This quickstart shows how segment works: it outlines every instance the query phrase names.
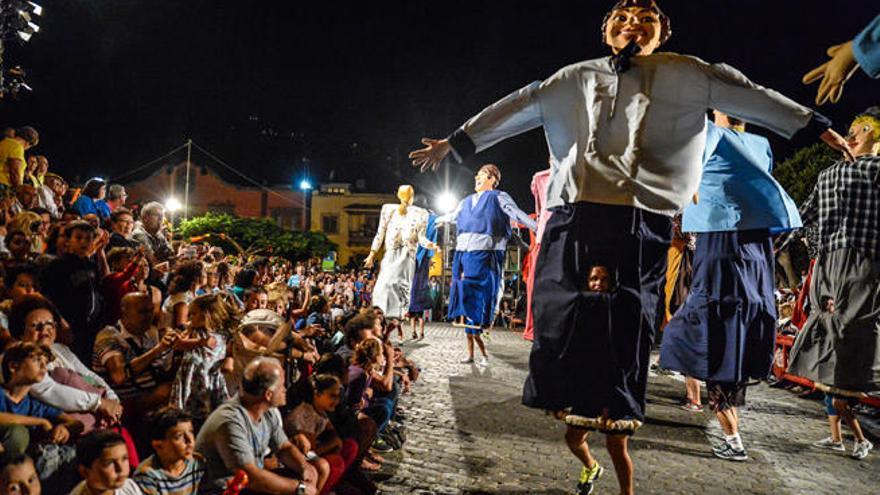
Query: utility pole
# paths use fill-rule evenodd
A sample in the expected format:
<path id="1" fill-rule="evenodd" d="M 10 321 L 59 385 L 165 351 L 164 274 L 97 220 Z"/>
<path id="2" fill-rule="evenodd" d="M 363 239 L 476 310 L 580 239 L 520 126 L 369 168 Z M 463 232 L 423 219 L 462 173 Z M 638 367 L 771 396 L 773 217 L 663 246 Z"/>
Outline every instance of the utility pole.
<path id="1" fill-rule="evenodd" d="M 191 162 L 192 140 L 188 138 L 187 143 L 187 153 L 186 164 L 185 181 L 184 200 L 184 204 L 183 219 L 186 220 L 188 219 L 189 207 L 189 194 L 190 182 Z"/>

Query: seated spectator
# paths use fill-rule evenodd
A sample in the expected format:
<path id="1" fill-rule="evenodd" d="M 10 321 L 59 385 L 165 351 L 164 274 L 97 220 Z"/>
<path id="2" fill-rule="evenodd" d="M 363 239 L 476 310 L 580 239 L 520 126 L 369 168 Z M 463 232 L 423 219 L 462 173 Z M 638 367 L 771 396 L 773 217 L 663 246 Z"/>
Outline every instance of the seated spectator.
<path id="1" fill-rule="evenodd" d="M 95 494 L 110 495 L 142 495 L 142 491 L 134 481 L 129 477 L 130 469 L 130 464 L 126 447 L 123 437 L 119 434 L 109 430 L 96 430 L 80 439 L 76 447 L 76 459 L 77 469 L 83 480 L 68 495 L 91 495 Z"/>
<path id="2" fill-rule="evenodd" d="M 196 289 L 204 275 L 204 264 L 199 261 L 187 261 L 179 265 L 176 269 L 169 285 L 169 297 L 162 303 L 162 310 L 172 327 L 176 329 L 181 329 L 185 327 L 188 321 L 188 306 L 194 298 Z"/>
<path id="3" fill-rule="evenodd" d="M 41 495 L 41 483 L 33 460 L 28 456 L 24 454 L 4 455 L 0 467 L 0 495 Z"/>
<path id="4" fill-rule="evenodd" d="M 245 310 L 250 311 L 256 309 L 268 309 L 269 296 L 267 291 L 261 287 L 254 287 L 244 291 L 244 296 Z"/>
<path id="5" fill-rule="evenodd" d="M 192 420 L 186 413 L 172 407 L 164 407 L 149 416 L 147 426 L 153 453 L 139 465 L 133 477 L 145 495 L 197 495 L 205 470 L 205 459 L 199 454 L 194 452 L 195 436 Z"/>
<path id="6" fill-rule="evenodd" d="M 45 191 L 42 193 L 48 197 L 50 193 L 55 206 L 55 212 L 52 218 L 62 218 L 65 211 L 65 205 L 64 198 L 67 192 L 68 186 L 66 181 L 59 175 L 51 172 L 47 172 L 44 181 L 44 189 L 49 188 L 48 192 Z M 48 206 L 48 200 L 44 206 L 52 212 L 52 208 Z"/>
<path id="7" fill-rule="evenodd" d="M 134 218 L 131 211 L 123 207 L 119 207 L 110 216 L 109 224 L 111 233 L 110 232 L 109 248 L 123 247 L 136 248 L 142 245 L 131 238 L 134 228 Z"/>
<path id="8" fill-rule="evenodd" d="M 38 452 L 37 468 L 42 480 L 50 480 L 61 481 L 74 455 L 72 447 L 65 446 L 82 431 L 82 424 L 71 416 L 30 396 L 29 392 L 33 385 L 43 380 L 47 372 L 47 363 L 51 356 L 51 352 L 42 346 L 31 343 L 18 343 L 9 347 L 4 354 L 2 367 L 3 385 L 3 393 L 0 399 L 0 423 L 3 429 L 3 450 L 11 454 L 20 454 L 29 449 Z"/>
<path id="9" fill-rule="evenodd" d="M 11 207 L 11 211 L 16 215 L 37 206 L 37 196 L 36 189 L 31 184 L 21 184 L 15 187 L 15 199 Z"/>
<path id="10" fill-rule="evenodd" d="M 89 413 L 74 415 L 89 430 L 97 424 L 116 424 L 121 418 L 123 410 L 117 395 L 103 379 L 83 364 L 67 346 L 56 341 L 57 329 L 59 325 L 59 316 L 53 305 L 49 301 L 38 295 L 30 295 L 14 304 L 10 315 L 9 328 L 13 337 L 25 343 L 30 343 L 42 346 L 49 352 L 48 371 L 41 380 L 31 386 L 30 396 L 67 413 Z"/>
<path id="11" fill-rule="evenodd" d="M 103 311 L 103 303 L 99 287 L 100 281 L 97 264 L 89 258 L 92 252 L 96 233 L 96 229 L 86 222 L 78 221 L 68 225 L 62 233 L 66 240 L 65 253 L 60 255 L 49 263 L 42 272 L 41 285 L 44 295 L 54 303 L 64 318 L 75 331 L 73 346 L 74 351 L 81 360 L 89 360 L 95 335 L 100 328 Z"/>
<path id="12" fill-rule="evenodd" d="M 243 470 L 249 478 L 248 490 L 257 493 L 275 494 L 280 493 L 297 493 L 301 484 L 308 495 L 316 494 L 317 472 L 307 461 L 304 453 L 289 441 L 283 430 L 280 413 L 277 408 L 287 403 L 284 373 L 279 361 L 271 358 L 257 358 L 245 367 L 238 396 L 226 402 L 210 415 L 198 434 L 196 441 L 196 450 L 204 456 L 206 463 L 206 473 L 202 486 L 203 493 L 216 495 L 222 492 L 227 481 L 231 479 L 238 470 Z M 274 453 L 282 465 L 293 471 L 276 473 L 266 468 L 264 463 L 268 452 Z M 294 472 L 301 480 L 293 477 Z"/>
<path id="13" fill-rule="evenodd" d="M 92 364 L 92 368 L 107 379 L 114 388 L 128 411 L 129 424 L 133 424 L 138 417 L 169 401 L 172 376 L 170 372 L 172 347 L 178 336 L 170 330 L 163 337 L 152 323 L 153 317 L 153 303 L 148 295 L 138 292 L 125 295 L 122 300 L 122 315 L 118 324 L 105 327 L 98 335 L 95 342 Z"/>
<path id="14" fill-rule="evenodd" d="M 108 188 L 105 202 L 110 209 L 111 213 L 123 207 L 124 207 L 126 200 L 128 196 L 124 186 L 119 184 L 111 184 Z"/>
<path id="15" fill-rule="evenodd" d="M 31 241 L 26 233 L 20 230 L 9 230 L 4 239 L 4 243 L 8 252 L 8 256 L 3 258 L 3 267 L 7 270 L 17 264 L 30 262 L 34 259 L 35 255 L 32 251 Z"/>
<path id="16" fill-rule="evenodd" d="M 172 385 L 170 404 L 185 411 L 201 424 L 213 410 L 220 406 L 229 396 L 225 376 L 233 372 L 233 359 L 227 349 L 232 330 L 238 323 L 234 308 L 229 308 L 219 296 L 211 294 L 197 297 L 190 304 L 190 319 L 188 329 L 180 337 L 175 349 L 185 352 Z"/>
<path id="17" fill-rule="evenodd" d="M 345 336 L 342 345 L 334 352 L 344 359 L 346 363 L 351 362 L 355 349 L 359 343 L 366 339 L 374 336 L 373 330 L 376 325 L 378 320 L 373 312 L 366 312 L 353 317 L 345 326 Z"/>
<path id="18" fill-rule="evenodd" d="M 354 461 L 358 453 L 358 445 L 353 439 L 343 440 L 336 432 L 327 414 L 337 409 L 341 396 L 341 383 L 338 378 L 332 375 L 311 375 L 307 381 L 309 386 L 304 400 L 285 418 L 285 431 L 303 451 L 312 452 L 316 455 L 310 461 L 319 473 L 317 487 L 321 494 L 327 493 L 334 488 Z"/>
<path id="19" fill-rule="evenodd" d="M 168 240 L 165 235 L 164 227 L 165 213 L 165 208 L 159 202 L 150 202 L 143 206 L 141 210 L 140 221 L 135 227 L 131 237 L 134 240 L 147 248 L 149 257 L 152 264 L 168 261 L 174 256 L 174 252 Z"/>
<path id="20" fill-rule="evenodd" d="M 95 177 L 86 182 L 78 199 L 73 203 L 72 207 L 82 218 L 89 214 L 95 214 L 102 222 L 109 219 L 111 212 L 109 207 L 104 201 L 106 194 L 106 183 L 102 178 Z"/>
<path id="21" fill-rule="evenodd" d="M 254 287 L 258 274 L 256 270 L 248 269 L 243 269 L 236 274 L 234 278 L 234 286 L 229 290 L 240 300 L 244 301 L 245 291 Z"/>
<path id="22" fill-rule="evenodd" d="M 60 218 L 60 212 L 55 200 L 55 195 L 52 188 L 49 184 L 47 178 L 49 167 L 49 160 L 43 155 L 37 155 L 38 164 L 37 169 L 35 174 L 38 184 L 34 184 L 36 189 L 38 206 L 45 209 L 49 214 L 51 219 L 56 219 Z"/>
<path id="23" fill-rule="evenodd" d="M 333 425 L 334 429 L 341 438 L 356 440 L 358 447 L 358 454 L 354 462 L 367 471 L 376 471 L 381 468 L 381 464 L 375 460 L 382 459 L 377 456 L 370 456 L 369 450 L 376 438 L 377 430 L 377 425 L 370 417 L 361 412 L 357 412 L 344 400 L 340 400 L 336 408 L 332 411 L 328 411 L 328 416 Z M 340 398 L 347 398 L 348 379 L 348 362 L 338 355 L 327 353 L 315 364 L 314 373 L 318 375 L 327 374 L 337 377 L 341 385 Z M 348 478 L 362 490 L 373 494 L 376 490 L 375 484 L 370 481 L 357 469 L 353 469 L 349 474 Z"/>

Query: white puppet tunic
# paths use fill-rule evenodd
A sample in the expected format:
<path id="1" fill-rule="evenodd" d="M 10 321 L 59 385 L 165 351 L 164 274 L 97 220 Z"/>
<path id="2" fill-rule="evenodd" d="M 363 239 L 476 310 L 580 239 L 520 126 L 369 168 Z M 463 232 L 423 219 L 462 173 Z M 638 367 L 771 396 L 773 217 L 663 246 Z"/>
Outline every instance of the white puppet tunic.
<path id="1" fill-rule="evenodd" d="M 411 287 L 416 265 L 416 254 L 418 246 L 428 247 L 432 245 L 425 236 L 428 218 L 428 212 L 423 208 L 412 206 L 407 207 L 406 213 L 402 215 L 399 210 L 400 204 L 385 204 L 382 208 L 377 232 L 371 247 L 371 251 L 377 251 L 384 246 L 385 251 L 381 261 L 380 269 L 373 292 L 373 304 L 382 309 L 387 318 L 402 318 L 406 316 L 410 303 Z"/>

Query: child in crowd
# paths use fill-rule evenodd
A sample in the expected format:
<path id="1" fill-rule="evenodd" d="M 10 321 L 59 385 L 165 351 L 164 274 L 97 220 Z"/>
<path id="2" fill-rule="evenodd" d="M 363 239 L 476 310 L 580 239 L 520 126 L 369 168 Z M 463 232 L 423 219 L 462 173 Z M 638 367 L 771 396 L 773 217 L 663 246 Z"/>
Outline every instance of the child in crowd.
<path id="1" fill-rule="evenodd" d="M 237 323 L 234 312 L 219 295 L 211 294 L 196 297 L 190 304 L 189 313 L 189 328 L 175 348 L 186 351 L 172 385 L 170 404 L 187 412 L 200 424 L 217 407 L 229 397 L 225 375 L 233 372 L 233 359 L 227 349 L 230 328 Z"/>
<path id="2" fill-rule="evenodd" d="M 2 466 L 0 466 L 0 495 L 41 495 L 41 483 L 33 461 L 30 457 L 24 454 L 16 454 L 3 456 Z"/>
<path id="3" fill-rule="evenodd" d="M 157 411 L 149 417 L 147 427 L 154 453 L 140 464 L 133 477 L 135 481 L 146 495 L 172 494 L 177 495 L 194 495 L 198 493 L 200 483 L 205 471 L 205 461 L 198 453 L 194 453 L 195 437 L 193 422 L 186 413 L 172 407 L 166 407 Z"/>
<path id="4" fill-rule="evenodd" d="M 51 351 L 46 347 L 32 343 L 18 343 L 9 347 L 4 354 L 2 367 L 3 379 L 3 393 L 0 399 L 0 426 L 4 431 L 3 453 L 14 454 L 22 454 L 28 449 L 31 435 L 25 429 L 29 430 L 33 433 L 45 432 L 49 444 L 62 445 L 67 443 L 82 430 L 82 424 L 60 410 L 30 397 L 29 392 L 33 385 L 43 380 L 47 372 L 47 362 L 52 356 Z M 60 462 L 52 464 L 58 470 L 71 456 L 62 450 L 57 450 Z M 53 473 L 42 472 L 44 479 L 55 473 L 53 469 Z"/>
<path id="5" fill-rule="evenodd" d="M 142 491 L 134 481 L 129 478 L 130 467 L 127 448 L 121 435 L 113 431 L 107 430 L 95 430 L 78 441 L 76 448 L 77 469 L 83 480 L 68 495 L 142 495 Z"/>
<path id="6" fill-rule="evenodd" d="M 294 442 L 305 452 L 309 453 L 310 460 L 319 472 L 318 488 L 322 494 L 329 493 L 339 482 L 357 456 L 358 446 L 354 440 L 340 438 L 328 416 L 339 405 L 341 397 L 341 381 L 331 374 L 309 376 L 309 390 L 304 402 L 298 405 L 286 418 L 285 429 Z"/>

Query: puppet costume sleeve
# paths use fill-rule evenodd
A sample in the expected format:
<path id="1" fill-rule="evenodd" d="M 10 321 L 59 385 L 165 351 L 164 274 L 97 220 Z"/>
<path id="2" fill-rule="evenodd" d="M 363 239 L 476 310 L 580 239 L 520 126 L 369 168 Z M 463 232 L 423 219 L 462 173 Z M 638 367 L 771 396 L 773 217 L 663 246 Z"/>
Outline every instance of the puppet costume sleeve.
<path id="1" fill-rule="evenodd" d="M 854 38 L 852 47 L 853 53 L 857 61 L 865 73 L 873 78 L 880 78 L 880 15 L 878 15 L 867 27 Z"/>

